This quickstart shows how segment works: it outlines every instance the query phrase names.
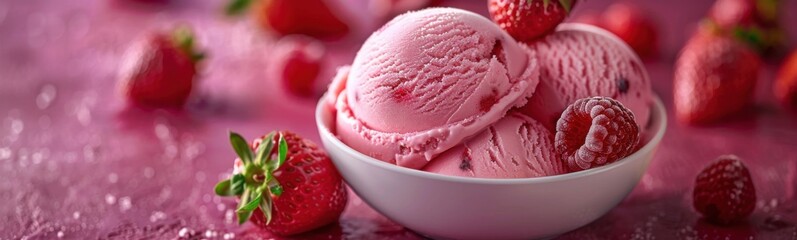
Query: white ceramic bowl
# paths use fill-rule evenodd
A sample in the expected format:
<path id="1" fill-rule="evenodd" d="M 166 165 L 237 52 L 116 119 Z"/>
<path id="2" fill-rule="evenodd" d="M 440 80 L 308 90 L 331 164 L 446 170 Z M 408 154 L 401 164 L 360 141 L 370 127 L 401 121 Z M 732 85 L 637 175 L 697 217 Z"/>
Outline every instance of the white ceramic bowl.
<path id="1" fill-rule="evenodd" d="M 647 144 L 630 156 L 609 165 L 584 171 L 554 176 L 519 179 L 485 179 L 449 176 L 405 168 L 383 162 L 360 153 L 345 145 L 328 130 L 334 119 L 332 112 L 322 99 L 316 110 L 316 121 L 323 144 L 331 158 L 350 187 L 368 204 L 392 220 L 424 235 L 434 238 L 457 239 L 524 239 L 552 237 L 581 227 L 599 218 L 614 207 L 631 192 L 645 172 L 664 134 L 667 122 L 665 109 L 659 98 L 655 98 L 652 108 L 651 123 L 643 139 Z"/>

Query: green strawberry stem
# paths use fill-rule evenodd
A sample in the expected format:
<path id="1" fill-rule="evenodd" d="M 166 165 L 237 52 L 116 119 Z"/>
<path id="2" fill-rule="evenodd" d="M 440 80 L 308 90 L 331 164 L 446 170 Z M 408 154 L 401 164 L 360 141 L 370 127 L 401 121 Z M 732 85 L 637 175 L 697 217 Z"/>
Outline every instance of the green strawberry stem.
<path id="1" fill-rule="evenodd" d="M 558 0 L 559 4 L 563 7 L 567 14 L 568 12 L 568 15 L 572 7 L 572 0 Z M 543 0 L 543 9 L 545 9 L 547 10 L 549 3 L 550 5 L 550 0 Z M 527 0 L 527 4 L 532 4 L 532 1 L 534 0 Z"/>
<path id="2" fill-rule="evenodd" d="M 566 13 L 570 13 L 572 6 L 572 0 L 559 0 L 559 2 L 564 9 L 565 9 Z"/>
<path id="3" fill-rule="evenodd" d="M 205 53 L 198 51 L 195 47 L 194 35 L 192 30 L 187 27 L 183 26 L 175 29 L 172 33 L 172 40 L 175 45 L 182 51 L 189 56 L 194 63 L 198 62 L 205 58 Z"/>
<path id="4" fill-rule="evenodd" d="M 225 8 L 225 11 L 227 15 L 232 16 L 239 15 L 241 14 L 250 7 L 255 0 L 231 0 Z"/>
<path id="5" fill-rule="evenodd" d="M 252 212 L 258 208 L 264 213 L 267 224 L 270 223 L 272 216 L 272 196 L 280 196 L 284 190 L 273 174 L 286 161 L 288 148 L 287 143 L 283 136 L 280 133 L 278 142 L 277 158 L 272 159 L 274 133 L 267 134 L 254 153 L 242 136 L 230 131 L 229 138 L 232 146 L 238 156 L 241 160 L 243 164 L 242 172 L 235 174 L 228 179 L 223 180 L 216 185 L 214 190 L 217 195 L 222 196 L 236 196 L 240 197 L 240 202 L 236 211 L 239 224 L 245 223 L 251 216 Z"/>
<path id="6" fill-rule="evenodd" d="M 756 8 L 760 16 L 761 16 L 767 21 L 777 21 L 779 4 L 779 0 L 757 0 L 756 3 Z"/>
<path id="7" fill-rule="evenodd" d="M 738 39 L 759 51 L 761 51 L 765 44 L 762 29 L 755 27 L 746 27 L 736 26 L 732 31 L 734 37 Z"/>

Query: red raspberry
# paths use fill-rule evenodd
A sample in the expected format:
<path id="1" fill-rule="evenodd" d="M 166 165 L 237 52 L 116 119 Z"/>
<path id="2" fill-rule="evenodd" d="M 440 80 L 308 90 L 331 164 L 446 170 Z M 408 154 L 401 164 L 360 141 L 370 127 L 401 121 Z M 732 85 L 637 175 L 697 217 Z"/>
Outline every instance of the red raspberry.
<path id="1" fill-rule="evenodd" d="M 742 220 L 751 214 L 754 209 L 756 201 L 756 196 L 755 189 L 749 171 L 737 156 L 733 155 L 720 156 L 713 164 L 711 164 L 701 171 L 696 180 L 693 196 L 693 202 L 694 208 L 704 216 L 706 220 L 714 223 L 723 224 L 728 224 Z"/>
<path id="2" fill-rule="evenodd" d="M 591 97 L 577 100 L 565 109 L 557 123 L 555 139 L 556 150 L 571 172 L 583 170 L 607 164 L 627 156 L 633 152 L 639 140 L 639 128 L 635 121 L 633 113 L 616 100 L 606 97 Z"/>

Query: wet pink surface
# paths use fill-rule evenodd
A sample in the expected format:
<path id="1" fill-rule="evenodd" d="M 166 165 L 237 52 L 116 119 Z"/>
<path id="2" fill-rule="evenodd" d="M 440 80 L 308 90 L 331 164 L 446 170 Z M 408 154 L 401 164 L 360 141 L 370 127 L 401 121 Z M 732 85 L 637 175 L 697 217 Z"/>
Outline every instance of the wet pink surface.
<path id="1" fill-rule="evenodd" d="M 275 39 L 242 20 L 220 16 L 220 1 L 175 1 L 171 4 L 146 6 L 121 4 L 114 0 L 90 0 L 74 1 L 0 1 L 0 189 L 0 239 L 86 239 L 107 238 L 138 239 L 207 238 L 211 239 L 270 238 L 269 234 L 249 225 L 239 226 L 233 223 L 234 200 L 214 197 L 211 186 L 231 170 L 233 154 L 226 141 L 227 130 L 234 130 L 251 137 L 276 129 L 288 129 L 318 141 L 313 116 L 314 101 L 291 98 L 276 90 L 267 67 Z M 744 117 L 709 127 L 686 127 L 672 122 L 648 173 L 627 199 L 604 217 L 589 225 L 560 237 L 564 239 L 740 238 L 789 239 L 797 238 L 797 207 L 794 196 L 797 171 L 797 114 L 778 108 L 770 94 L 775 64 L 769 63 L 760 81 L 757 107 Z M 183 112 L 149 111 L 126 108 L 115 91 L 116 73 L 126 46 L 149 30 L 169 27 L 178 22 L 192 23 L 209 52 L 194 102 Z M 719 155 L 733 153 L 745 159 L 753 175 L 760 202 L 748 223 L 730 228 L 720 228 L 701 222 L 690 206 L 691 185 L 699 169 Z M 671 95 L 672 64 L 692 25 L 705 12 L 711 1 L 647 1 L 639 3 L 652 11 L 662 27 L 663 57 L 647 64 L 656 92 L 664 99 L 672 120 Z M 323 239 L 354 238 L 416 239 L 421 237 L 383 217 L 354 196 L 339 223 L 299 237 Z M 348 63 L 373 24 L 365 14 L 356 14 L 357 35 L 329 45 L 330 57 L 324 74 L 329 80 L 336 65 Z M 445 4 L 464 7 L 485 14 L 486 8 L 482 1 L 449 1 Z M 577 7 L 576 14 L 604 8 L 609 1 L 591 0 Z M 784 9 L 797 9 L 797 1 L 785 1 Z M 797 22 L 797 15 L 789 14 L 783 22 Z M 788 27 L 794 40 L 797 24 Z M 366 12 L 355 7 L 351 12 Z"/>

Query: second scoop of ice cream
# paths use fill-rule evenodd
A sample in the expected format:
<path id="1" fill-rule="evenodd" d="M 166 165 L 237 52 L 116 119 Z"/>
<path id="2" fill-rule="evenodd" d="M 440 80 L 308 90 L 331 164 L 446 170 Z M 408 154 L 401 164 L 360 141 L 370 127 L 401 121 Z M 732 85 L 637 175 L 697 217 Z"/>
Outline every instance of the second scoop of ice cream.
<path id="1" fill-rule="evenodd" d="M 645 127 L 649 118 L 652 95 L 651 84 L 646 69 L 637 55 L 621 40 L 612 34 L 600 28 L 582 24 L 561 24 L 557 31 L 537 42 L 530 44 L 530 48 L 536 51 L 540 66 L 540 83 L 528 105 L 522 108 L 522 111 L 540 121 L 550 129 L 554 129 L 556 122 L 566 107 L 578 99 L 596 96 L 610 97 L 619 101 L 634 113 L 636 122 L 641 128 Z"/>
<path id="2" fill-rule="evenodd" d="M 553 143 L 553 134 L 539 122 L 527 116 L 517 113 L 511 113 L 481 133 L 435 158 L 424 170 L 445 175 L 487 178 L 523 178 L 549 176 L 567 173 L 563 164 L 556 156 Z"/>

